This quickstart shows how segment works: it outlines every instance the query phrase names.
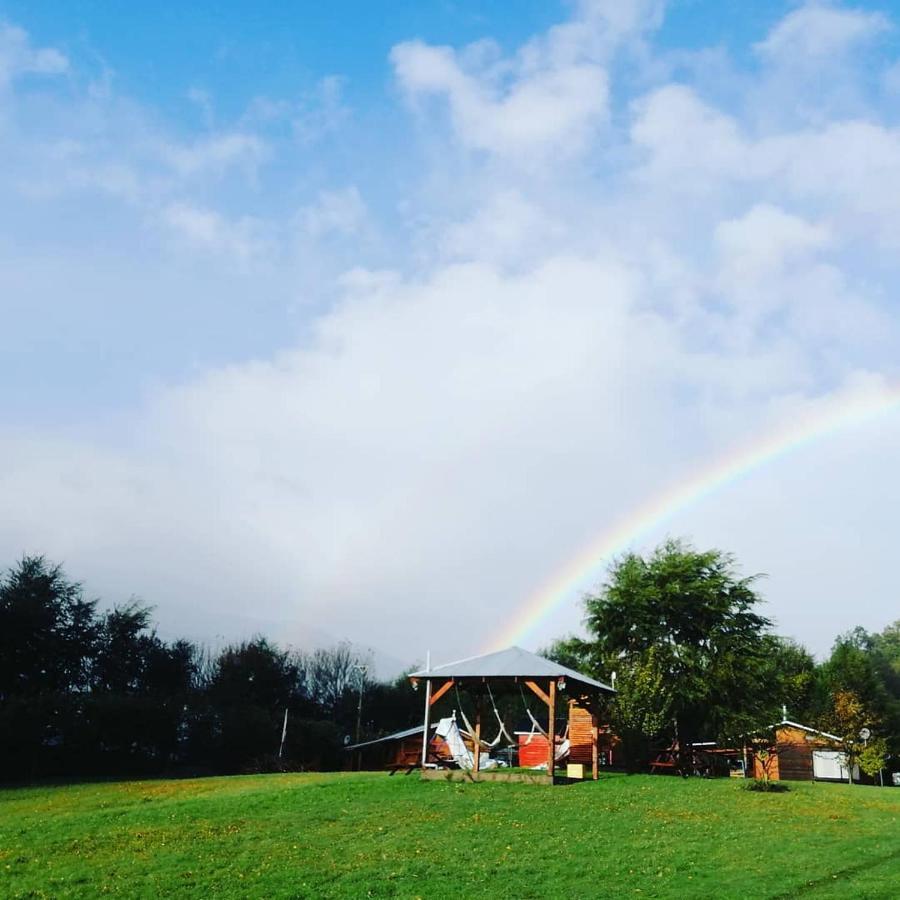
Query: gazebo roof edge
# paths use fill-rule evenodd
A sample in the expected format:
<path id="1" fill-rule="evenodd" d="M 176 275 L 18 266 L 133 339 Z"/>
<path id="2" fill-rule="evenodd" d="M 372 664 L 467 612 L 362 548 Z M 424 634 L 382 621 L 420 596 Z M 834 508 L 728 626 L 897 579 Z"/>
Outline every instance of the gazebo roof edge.
<path id="1" fill-rule="evenodd" d="M 513 645 L 505 650 L 465 658 L 411 673 L 409 677 L 414 679 L 433 678 L 450 678 L 459 679 L 474 678 L 498 680 L 561 678 L 604 692 L 615 693 L 614 688 L 568 667 Z"/>

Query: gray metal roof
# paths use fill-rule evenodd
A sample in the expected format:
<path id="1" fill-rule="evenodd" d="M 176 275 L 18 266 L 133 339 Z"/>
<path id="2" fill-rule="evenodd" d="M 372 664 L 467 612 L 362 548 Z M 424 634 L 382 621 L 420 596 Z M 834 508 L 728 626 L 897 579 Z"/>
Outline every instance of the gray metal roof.
<path id="1" fill-rule="evenodd" d="M 347 746 L 344 749 L 348 751 L 381 743 L 395 740 L 399 740 L 419 734 L 423 733 L 423 725 L 419 725 L 414 727 L 383 736 L 379 738 Z M 432 724 L 430 728 L 435 729 L 437 724 Z"/>
<path id="2" fill-rule="evenodd" d="M 568 681 L 611 693 L 615 692 L 612 687 L 574 670 L 515 646 L 504 650 L 464 659 L 412 673 L 409 678 L 449 678 L 460 679 L 473 678 L 496 679 L 553 679 L 564 678 Z"/>

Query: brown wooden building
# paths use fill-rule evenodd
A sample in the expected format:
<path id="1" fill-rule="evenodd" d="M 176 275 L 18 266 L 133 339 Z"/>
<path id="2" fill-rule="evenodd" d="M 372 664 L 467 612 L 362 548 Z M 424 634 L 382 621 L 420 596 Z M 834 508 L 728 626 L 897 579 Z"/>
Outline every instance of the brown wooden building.
<path id="1" fill-rule="evenodd" d="M 568 706 L 568 719 L 566 725 L 562 727 L 557 722 L 557 752 L 566 739 L 569 744 L 566 762 L 583 764 L 591 768 L 593 760 L 593 740 L 591 711 L 571 701 Z M 548 741 L 544 735 L 532 729 L 528 731 L 516 731 L 518 758 L 518 765 L 524 767 L 533 767 L 546 763 L 548 756 Z M 598 755 L 598 762 L 601 767 L 612 766 L 614 746 L 619 741 L 610 732 L 609 727 L 600 723 L 597 727 Z"/>
<path id="2" fill-rule="evenodd" d="M 834 781 L 847 780 L 846 760 L 841 750 L 841 739 L 835 735 L 785 719 L 767 731 L 755 736 L 748 742 L 747 749 L 749 774 L 756 778 L 764 778 L 768 769 L 768 777 L 773 780 L 800 780 L 804 781 L 821 780 Z M 854 781 L 859 779 L 858 770 L 854 767 Z"/>
<path id="3" fill-rule="evenodd" d="M 419 765 L 421 754 L 423 727 L 420 725 L 375 739 L 346 747 L 344 769 L 371 771 L 413 768 Z"/>

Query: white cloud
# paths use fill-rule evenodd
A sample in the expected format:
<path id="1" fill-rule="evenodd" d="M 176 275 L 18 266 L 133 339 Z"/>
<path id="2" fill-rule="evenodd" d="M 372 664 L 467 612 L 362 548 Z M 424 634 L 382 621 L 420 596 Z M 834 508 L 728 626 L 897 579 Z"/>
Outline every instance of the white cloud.
<path id="1" fill-rule="evenodd" d="M 650 154 L 646 170 L 659 180 L 688 177 L 693 187 L 702 182 L 715 186 L 717 178 L 745 176 L 746 147 L 737 122 L 730 116 L 702 102 L 693 90 L 683 85 L 669 84 L 635 101 L 635 114 L 631 130 L 631 138 L 635 147 Z"/>
<path id="2" fill-rule="evenodd" d="M 182 203 L 172 203 L 161 212 L 161 221 L 171 232 L 191 245 L 229 258 L 240 265 L 245 265 L 266 253 L 270 245 L 260 222 L 250 217 L 243 217 L 237 220 L 231 220 L 214 211 Z"/>
<path id="3" fill-rule="evenodd" d="M 241 168 L 252 175 L 266 156 L 266 145 L 257 135 L 243 133 L 224 133 L 187 144 L 172 141 L 160 144 L 158 151 L 162 160 L 181 176 L 186 177 L 205 174 L 220 175 L 232 167 Z"/>
<path id="4" fill-rule="evenodd" d="M 802 60 L 829 61 L 889 30 L 890 26 L 888 19 L 883 14 L 835 7 L 818 3 L 808 3 L 780 20 L 765 39 L 756 46 L 758 52 L 768 59 L 793 65 Z"/>
<path id="5" fill-rule="evenodd" d="M 851 390 L 880 394 L 898 371 L 896 234 L 900 234 L 900 138 L 888 114 L 765 117 L 756 108 L 786 106 L 783 79 L 734 80 L 732 103 L 713 100 L 704 85 L 609 81 L 616 53 L 645 52 L 662 12 L 656 4 L 578 4 L 572 18 L 505 55 L 490 41 L 455 49 L 408 41 L 391 52 L 395 75 L 414 105 L 438 97 L 438 115 L 420 120 L 426 163 L 410 152 L 367 183 L 362 164 L 331 178 L 324 159 L 298 159 L 300 148 L 341 122 L 337 81 L 319 119 L 300 101 L 258 101 L 237 124 L 178 140 L 121 100 L 97 98 L 79 108 L 90 129 L 61 114 L 30 132 L 24 113 L 17 121 L 14 176 L 43 189 L 7 194 L 19 204 L 7 244 L 28 239 L 27 213 L 42 231 L 75 201 L 50 176 L 110 205 L 81 207 L 83 224 L 114 273 L 103 311 L 122 309 L 119 256 L 147 277 L 177 267 L 157 301 L 188 313 L 204 301 L 200 328 L 231 342 L 215 362 L 151 372 L 114 421 L 86 414 L 76 437 L 40 427 L 0 433 L 0 548 L 7 559 L 26 549 L 46 552 L 111 600 L 135 591 L 154 603 L 163 622 L 221 623 L 229 617 L 282 623 L 283 635 L 305 622 L 412 659 L 427 646 L 448 655 L 472 652 L 584 543 L 689 474 Z M 836 631 L 855 623 L 834 547 L 865 564 L 854 589 L 878 599 L 863 625 L 880 626 L 893 608 L 875 561 L 890 557 L 899 434 L 886 418 L 877 429 L 837 435 L 728 488 L 644 538 L 683 533 L 736 552 L 749 569 L 771 573 L 765 588 L 784 627 L 822 650 Z M 849 28 L 840 9 L 803 7 L 775 28 L 761 51 L 771 69 L 802 36 L 806 54 L 849 47 L 876 28 Z M 229 333 L 218 287 L 231 277 L 243 279 L 228 302 L 247 305 L 246 335 Z M 60 272 L 77 273 L 84 249 L 69 231 L 56 236 Z M 77 278 L 34 264 L 58 298 L 87 294 Z M 533 642 L 579 624 L 576 596 Z M 272 307 L 300 297 L 297 320 L 268 318 Z M 331 252 L 348 264 L 342 278 L 316 266 Z M 191 250 L 189 286 L 180 279 L 184 249 Z M 32 297 L 24 274 L 11 286 L 16 296 Z M 368 266 L 363 255 L 376 244 L 380 259 Z M 610 123 L 611 98 L 623 118 Z M 370 159 L 372 147 L 346 146 Z"/>
<path id="6" fill-rule="evenodd" d="M 571 19 L 526 42 L 512 56 L 504 57 L 494 42 L 481 40 L 458 51 L 448 46 L 433 46 L 418 40 L 397 44 L 391 51 L 391 60 L 400 86 L 411 100 L 432 96 L 446 100 L 456 138 L 465 148 L 484 151 L 520 163 L 569 159 L 583 154 L 596 132 L 606 124 L 609 116 L 609 83 L 607 67 L 616 52 L 660 25 L 664 3 L 653 0 L 630 0 L 614 3 L 603 0 L 585 0 L 576 4 Z"/>
<path id="7" fill-rule="evenodd" d="M 33 46 L 27 33 L 22 29 L 12 25 L 0 22 L 0 88 L 6 86 L 16 78 L 26 75 L 57 75 L 65 73 L 70 65 L 65 55 L 55 48 L 38 48 Z"/>
<path id="8" fill-rule="evenodd" d="M 760 204 L 755 206 L 741 218 L 720 222 L 715 231 L 715 238 L 727 261 L 726 265 L 735 283 L 769 276 L 783 271 L 786 265 L 828 246 L 830 238 L 827 226 L 812 224 L 772 206 Z"/>
<path id="9" fill-rule="evenodd" d="M 631 139 L 641 154 L 638 175 L 659 190 L 704 194 L 737 188 L 758 191 L 764 196 L 789 196 L 793 201 L 822 203 L 847 220 L 844 226 L 867 232 L 886 245 L 896 245 L 900 216 L 900 194 L 885 188 L 900 179 L 900 129 L 885 124 L 854 119 L 829 121 L 817 127 L 802 126 L 753 135 L 738 119 L 702 101 L 695 91 L 683 85 L 666 85 L 636 103 Z"/>
<path id="10" fill-rule="evenodd" d="M 506 66 L 493 66 L 491 71 L 466 71 L 452 48 L 429 46 L 417 40 L 395 46 L 391 55 L 397 76 L 404 90 L 412 97 L 431 94 L 445 97 L 450 108 L 455 132 L 464 146 L 513 158 L 556 151 L 565 156 L 575 155 L 583 149 L 592 129 L 603 121 L 607 114 L 608 90 L 606 73 L 601 67 L 585 63 L 521 69 L 510 77 L 503 70 Z"/>
<path id="11" fill-rule="evenodd" d="M 315 238 L 334 233 L 348 235 L 357 234 L 364 224 L 367 216 L 367 209 L 358 189 L 354 185 L 338 190 L 320 192 L 316 202 L 304 208 L 299 215 L 299 220 L 304 233 Z"/>
<path id="12" fill-rule="evenodd" d="M 440 235 L 440 249 L 447 256 L 455 259 L 482 260 L 500 264 L 524 264 L 548 252 L 549 245 L 557 241 L 565 241 L 566 232 L 546 209 L 528 200 L 520 191 L 504 190 L 485 198 L 482 205 L 473 216 L 462 221 L 452 221 Z"/>

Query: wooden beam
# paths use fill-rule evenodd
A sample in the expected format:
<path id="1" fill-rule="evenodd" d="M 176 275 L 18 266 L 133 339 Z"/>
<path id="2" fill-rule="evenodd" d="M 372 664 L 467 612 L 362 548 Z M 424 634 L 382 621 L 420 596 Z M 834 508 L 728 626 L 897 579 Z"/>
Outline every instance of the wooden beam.
<path id="1" fill-rule="evenodd" d="M 473 772 L 477 775 L 480 770 L 481 740 L 481 717 L 482 697 L 479 692 L 475 698 L 475 720 L 474 761 Z"/>
<path id="2" fill-rule="evenodd" d="M 454 683 L 453 679 L 449 679 L 431 695 L 430 701 L 429 705 L 433 705 L 438 700 L 452 687 Z"/>
<path id="3" fill-rule="evenodd" d="M 557 686 L 555 680 L 550 680 L 549 684 L 548 709 L 549 714 L 548 733 L 548 775 L 553 778 L 555 767 L 555 752 L 556 748 L 555 735 L 555 718 L 556 690 Z"/>
<path id="4" fill-rule="evenodd" d="M 535 693 L 545 704 L 549 706 L 551 702 L 550 697 L 533 681 L 526 681 L 525 683 L 533 693 Z M 555 682 L 551 682 L 555 685 Z"/>
<path id="5" fill-rule="evenodd" d="M 599 736 L 598 717 L 596 704 L 592 704 L 591 709 L 591 733 L 592 755 L 592 777 L 595 781 L 599 780 L 599 750 L 598 746 L 599 740 Z"/>

